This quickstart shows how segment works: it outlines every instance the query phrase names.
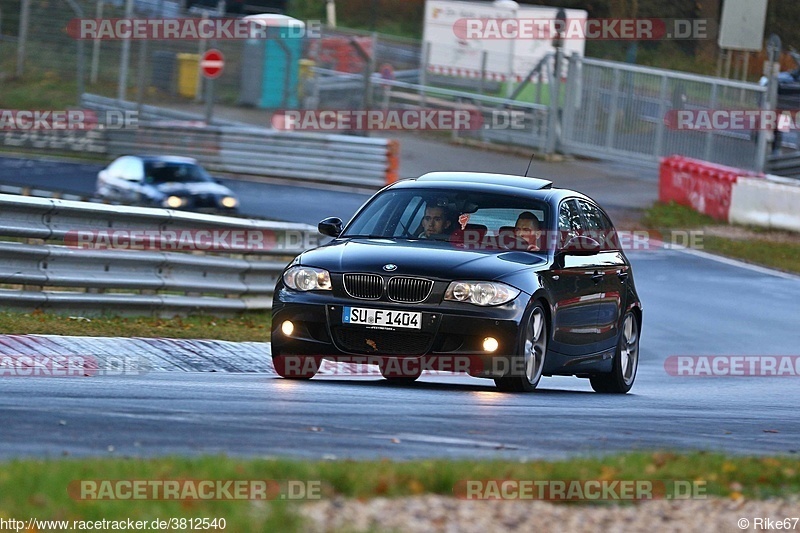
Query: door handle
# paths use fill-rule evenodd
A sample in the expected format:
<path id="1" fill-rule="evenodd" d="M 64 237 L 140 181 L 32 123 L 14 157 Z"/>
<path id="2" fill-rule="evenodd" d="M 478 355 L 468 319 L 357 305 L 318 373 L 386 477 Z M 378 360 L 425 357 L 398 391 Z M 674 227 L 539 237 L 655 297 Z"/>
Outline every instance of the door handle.
<path id="1" fill-rule="evenodd" d="M 595 272 L 591 277 L 592 280 L 596 283 L 600 282 L 604 277 L 604 275 L 603 273 Z"/>
<path id="2" fill-rule="evenodd" d="M 623 282 L 627 280 L 629 276 L 629 273 L 626 271 L 619 271 L 617 274 L 618 278 Z"/>

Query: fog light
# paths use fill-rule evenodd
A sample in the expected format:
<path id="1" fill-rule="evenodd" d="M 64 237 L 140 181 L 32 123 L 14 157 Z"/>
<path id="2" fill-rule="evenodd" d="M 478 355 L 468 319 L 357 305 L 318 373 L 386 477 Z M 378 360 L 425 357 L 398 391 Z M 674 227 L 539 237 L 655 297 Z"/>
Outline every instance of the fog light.
<path id="1" fill-rule="evenodd" d="M 487 352 L 493 352 L 497 350 L 499 346 L 498 341 L 494 338 L 488 337 L 483 340 L 483 350 Z"/>
<path id="2" fill-rule="evenodd" d="M 225 196 L 227 197 L 222 198 L 221 202 L 224 207 L 227 208 L 232 209 L 238 206 L 238 201 L 236 198 L 229 196 Z"/>
<path id="3" fill-rule="evenodd" d="M 284 321 L 281 325 L 281 330 L 283 334 L 287 336 L 291 336 L 293 332 L 294 328 L 293 322 L 289 321 Z"/>

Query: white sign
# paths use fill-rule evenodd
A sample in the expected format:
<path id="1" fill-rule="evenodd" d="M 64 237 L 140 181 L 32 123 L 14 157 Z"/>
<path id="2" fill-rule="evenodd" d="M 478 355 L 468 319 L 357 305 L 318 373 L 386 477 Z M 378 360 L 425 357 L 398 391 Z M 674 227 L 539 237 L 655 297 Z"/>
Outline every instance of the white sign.
<path id="1" fill-rule="evenodd" d="M 481 72 L 483 53 L 487 54 L 486 68 L 489 79 L 505 80 L 511 75 L 518 81 L 523 78 L 547 55 L 555 51 L 551 38 L 538 39 L 526 38 L 509 38 L 501 34 L 490 35 L 479 38 L 472 38 L 463 31 L 465 21 L 479 19 L 555 21 L 559 8 L 522 5 L 518 7 L 495 6 L 490 3 L 485 3 L 445 0 L 426 0 L 423 41 L 430 43 L 429 70 L 435 73 L 464 77 L 478 77 Z M 566 58 L 575 53 L 584 56 L 585 38 L 566 38 L 563 47 Z M 565 9 L 568 21 L 586 21 L 588 13 L 583 10 Z"/>
<path id="2" fill-rule="evenodd" d="M 720 48 L 724 49 L 748 51 L 761 51 L 763 47 L 767 6 L 768 0 L 724 0 L 718 42 Z"/>

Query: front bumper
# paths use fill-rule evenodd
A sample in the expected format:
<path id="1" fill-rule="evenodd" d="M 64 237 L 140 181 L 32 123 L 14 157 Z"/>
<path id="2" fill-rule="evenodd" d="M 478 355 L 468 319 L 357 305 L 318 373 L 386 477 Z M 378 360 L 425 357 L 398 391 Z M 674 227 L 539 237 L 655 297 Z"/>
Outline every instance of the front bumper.
<path id="1" fill-rule="evenodd" d="M 344 362 L 370 362 L 374 364 L 393 359 L 419 359 L 426 368 L 453 371 L 465 371 L 477 377 L 493 377 L 497 375 L 496 359 L 513 355 L 517 352 L 519 328 L 528 302 L 524 293 L 506 305 L 485 308 L 454 302 L 444 302 L 438 305 L 403 304 L 340 298 L 324 293 L 299 293 L 282 288 L 276 292 L 273 305 L 272 344 L 273 355 L 308 355 Z M 421 329 L 390 328 L 344 324 L 342 318 L 345 306 L 396 311 L 422 312 Z M 483 349 L 483 342 L 488 336 L 498 340 L 498 348 L 490 353 Z M 281 325 L 287 320 L 293 323 L 294 329 L 290 337 L 284 334 Z"/>

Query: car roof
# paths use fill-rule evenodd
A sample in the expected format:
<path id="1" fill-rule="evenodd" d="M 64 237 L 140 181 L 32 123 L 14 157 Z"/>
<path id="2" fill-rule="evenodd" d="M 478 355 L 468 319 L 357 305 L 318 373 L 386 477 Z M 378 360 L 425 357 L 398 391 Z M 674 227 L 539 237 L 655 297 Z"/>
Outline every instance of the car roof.
<path id="1" fill-rule="evenodd" d="M 574 198 L 590 200 L 599 206 L 599 204 L 586 195 L 569 189 L 554 188 L 551 181 L 539 178 L 495 173 L 467 172 L 431 172 L 417 178 L 411 178 L 396 182 L 385 189 L 408 188 L 431 188 L 458 189 L 473 192 L 507 194 L 526 197 L 547 202 L 555 207 L 563 200 L 569 198 Z"/>
<path id="2" fill-rule="evenodd" d="M 138 158 L 145 162 L 161 162 L 178 163 L 197 164 L 197 160 L 193 158 L 181 156 L 165 155 L 133 155 Z"/>
<path id="3" fill-rule="evenodd" d="M 527 190 L 535 190 L 548 189 L 552 187 L 552 182 L 540 178 L 494 173 L 466 172 L 430 172 L 416 179 L 417 182 L 444 182 L 451 183 L 455 182 L 470 183 L 492 184 L 499 185 Z"/>

